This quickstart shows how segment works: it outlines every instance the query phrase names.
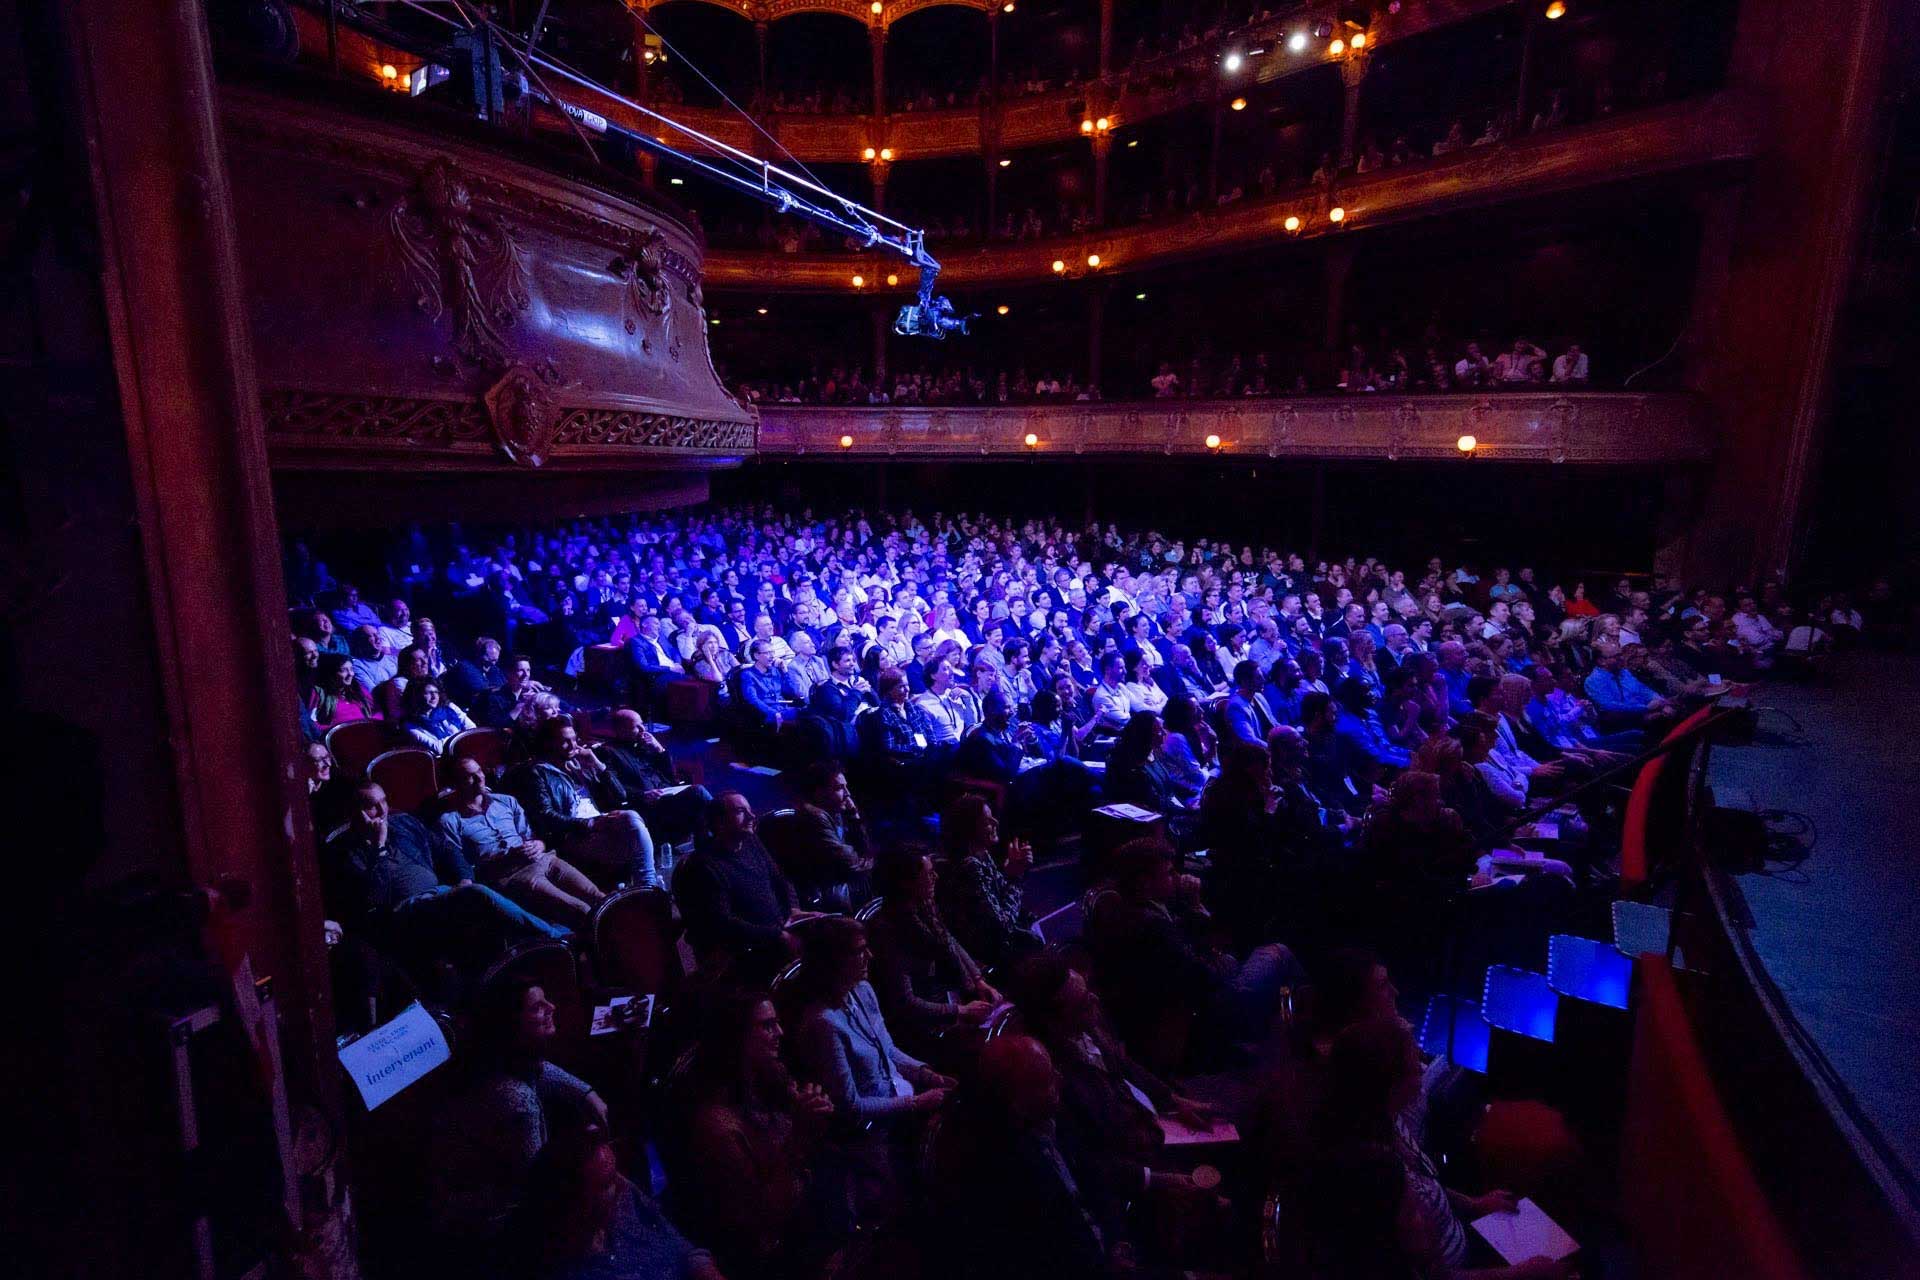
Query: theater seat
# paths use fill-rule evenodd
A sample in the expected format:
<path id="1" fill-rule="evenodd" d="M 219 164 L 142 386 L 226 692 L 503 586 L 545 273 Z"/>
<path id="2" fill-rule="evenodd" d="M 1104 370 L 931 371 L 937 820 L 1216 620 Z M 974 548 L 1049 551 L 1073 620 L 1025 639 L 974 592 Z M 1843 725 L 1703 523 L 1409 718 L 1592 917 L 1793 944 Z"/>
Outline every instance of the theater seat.
<path id="1" fill-rule="evenodd" d="M 990 779 L 966 775 L 954 774 L 948 776 L 945 782 L 945 801 L 949 803 L 963 795 L 977 795 L 984 799 L 996 816 L 1004 817 L 1006 810 L 1007 785 Z"/>
<path id="2" fill-rule="evenodd" d="M 417 813 L 436 798 L 439 788 L 435 757 L 429 752 L 419 748 L 402 748 L 384 752 L 372 760 L 367 769 L 368 779 L 385 789 L 391 810 L 396 812 Z"/>
<path id="3" fill-rule="evenodd" d="M 624 695 L 628 665 L 625 648 L 607 643 L 586 646 L 583 650 L 584 675 L 587 682 L 604 693 L 615 695 Z"/>
<path id="4" fill-rule="evenodd" d="M 555 1009 L 556 1038 L 552 1058 L 562 1066 L 575 1067 L 585 1055 L 592 1013 L 581 984 L 576 959 L 571 945 L 561 940 L 532 942 L 518 947 L 490 966 L 476 987 L 479 1000 L 484 1003 L 486 993 L 497 984 L 523 978 L 538 984 Z"/>
<path id="5" fill-rule="evenodd" d="M 667 998 L 677 990 L 684 974 L 676 943 L 681 929 L 673 921 L 670 897 L 663 889 L 630 888 L 606 897 L 594 912 L 588 928 L 601 980 L 609 986 Z"/>
<path id="6" fill-rule="evenodd" d="M 359 720 L 335 725 L 326 732 L 326 745 L 333 756 L 337 767 L 347 779 L 364 778 L 368 765 L 392 744 L 392 733 L 389 726 L 381 720 Z"/>
<path id="7" fill-rule="evenodd" d="M 504 767 L 512 737 L 508 730 L 499 728 L 477 728 L 455 735 L 448 745 L 445 758 L 450 762 L 469 757 L 480 763 L 490 777 L 496 777 Z"/>
<path id="8" fill-rule="evenodd" d="M 672 724 L 703 724 L 714 720 L 716 700 L 713 685 L 707 681 L 695 679 L 672 680 L 664 686 L 664 708 L 666 719 Z"/>

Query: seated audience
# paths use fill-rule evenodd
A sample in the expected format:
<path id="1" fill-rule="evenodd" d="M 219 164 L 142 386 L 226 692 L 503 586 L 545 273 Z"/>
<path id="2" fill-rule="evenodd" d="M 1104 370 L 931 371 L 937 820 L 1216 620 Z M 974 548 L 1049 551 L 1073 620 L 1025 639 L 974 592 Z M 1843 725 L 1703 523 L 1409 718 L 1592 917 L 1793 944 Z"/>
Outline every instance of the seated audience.
<path id="1" fill-rule="evenodd" d="M 455 846 L 477 880 L 544 917 L 563 922 L 576 929 L 583 928 L 605 895 L 589 878 L 546 848 L 532 833 L 523 808 L 512 796 L 491 791 L 484 768 L 475 759 L 461 758 L 454 763 L 454 780 L 437 823 L 441 835 Z"/>
<path id="2" fill-rule="evenodd" d="M 868 923 L 873 986 L 897 1036 L 918 1047 L 933 1049 L 939 1036 L 955 1028 L 978 1026 L 999 1002 L 999 995 L 986 980 L 979 965 L 951 935 L 935 906 L 936 873 L 933 859 L 917 847 L 908 846 L 888 851 L 875 862 L 874 887 L 882 904 Z"/>
<path id="3" fill-rule="evenodd" d="M 707 828 L 693 854 L 678 864 L 671 889 L 686 926 L 689 942 L 701 966 L 731 969 L 741 981 L 771 977 L 798 948 L 786 930 L 795 910 L 795 893 L 755 833 L 756 818 L 749 802 L 738 791 L 722 791 L 708 805 Z"/>
<path id="4" fill-rule="evenodd" d="M 956 798 L 941 817 L 942 860 L 936 896 L 941 914 L 961 946 L 984 966 L 1001 967 L 1042 946 L 1031 915 L 1024 909 L 1022 891 L 1018 883 L 1031 865 L 1032 849 L 1024 840 L 1010 840 L 1001 856 L 999 824 L 989 804 L 979 795 L 965 794 Z"/>
<path id="5" fill-rule="evenodd" d="M 522 803 L 535 834 L 605 885 L 661 886 L 651 833 L 637 813 L 619 807 L 630 799 L 618 777 L 580 737 L 570 717 L 558 716 L 542 722 L 532 743 L 533 757 L 507 771 L 502 787 Z"/>
<path id="6" fill-rule="evenodd" d="M 626 802 L 637 811 L 656 840 L 678 844 L 694 838 L 712 795 L 704 786 L 682 782 L 677 776 L 671 755 L 647 726 L 639 711 L 623 708 L 611 714 L 609 736 L 594 749 L 625 792 Z"/>

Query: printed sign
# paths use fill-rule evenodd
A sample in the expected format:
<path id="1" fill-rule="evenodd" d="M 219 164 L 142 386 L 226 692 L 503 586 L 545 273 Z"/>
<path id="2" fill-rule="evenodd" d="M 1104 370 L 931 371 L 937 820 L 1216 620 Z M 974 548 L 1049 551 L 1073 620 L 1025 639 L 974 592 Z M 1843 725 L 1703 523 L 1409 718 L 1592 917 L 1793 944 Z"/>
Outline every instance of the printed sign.
<path id="1" fill-rule="evenodd" d="M 392 1020 L 338 1049 L 338 1056 L 370 1112 L 451 1059 L 450 1048 L 437 1022 L 417 1001 Z"/>

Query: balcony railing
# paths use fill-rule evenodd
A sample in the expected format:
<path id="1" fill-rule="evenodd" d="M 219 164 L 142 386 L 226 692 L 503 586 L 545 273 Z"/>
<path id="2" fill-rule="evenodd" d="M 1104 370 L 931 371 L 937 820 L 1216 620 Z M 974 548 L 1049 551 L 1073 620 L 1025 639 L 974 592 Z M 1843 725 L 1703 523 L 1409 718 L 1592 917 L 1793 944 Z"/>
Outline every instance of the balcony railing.
<path id="1" fill-rule="evenodd" d="M 1733 90 L 1715 95 L 1453 154 L 1444 158 L 1342 179 L 1335 184 L 1235 202 L 1169 221 L 971 249 L 943 248 L 943 286 L 1034 283 L 1063 274 L 1086 275 L 1089 256 L 1098 254 L 1100 275 L 1140 269 L 1191 257 L 1252 248 L 1275 241 L 1336 234 L 1519 198 L 1558 194 L 1604 184 L 1750 160 L 1763 141 L 1754 104 Z M 715 250 L 708 255 L 706 287 L 798 291 L 850 291 L 853 273 L 872 283 L 884 277 L 884 263 L 858 254 L 784 254 Z M 1329 217 L 1336 204 L 1344 215 L 1338 224 Z M 912 279 L 903 275 L 901 292 L 911 292 Z"/>
<path id="2" fill-rule="evenodd" d="M 1524 391 L 1400 396 L 1390 395 L 1122 403 L 1071 403 L 983 408 L 762 406 L 758 445 L 761 455 L 826 455 L 870 461 L 876 456 L 980 457 L 1122 455 L 1327 459 L 1479 459 L 1595 465 L 1681 463 L 1705 460 L 1713 449 L 1713 436 L 1694 396 L 1682 393 Z"/>

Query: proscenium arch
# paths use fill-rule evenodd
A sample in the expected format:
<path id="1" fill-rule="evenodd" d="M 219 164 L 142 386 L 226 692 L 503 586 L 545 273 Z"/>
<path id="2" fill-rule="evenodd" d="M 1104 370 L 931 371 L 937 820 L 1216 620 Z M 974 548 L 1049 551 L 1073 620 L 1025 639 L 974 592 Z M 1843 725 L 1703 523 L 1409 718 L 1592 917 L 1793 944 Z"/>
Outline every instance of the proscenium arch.
<path id="1" fill-rule="evenodd" d="M 881 12 L 876 15 L 872 10 L 871 0 L 766 0 L 757 4 L 749 0 L 628 0 L 627 7 L 645 12 L 676 4 L 703 4 L 724 9 L 740 15 L 750 22 L 771 22 L 800 13 L 822 13 L 839 14 L 869 26 L 887 26 L 918 11 L 936 7 L 955 7 L 987 12 L 995 8 L 998 0 L 884 0 Z"/>

